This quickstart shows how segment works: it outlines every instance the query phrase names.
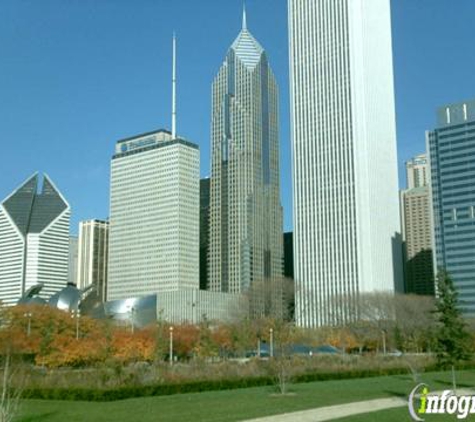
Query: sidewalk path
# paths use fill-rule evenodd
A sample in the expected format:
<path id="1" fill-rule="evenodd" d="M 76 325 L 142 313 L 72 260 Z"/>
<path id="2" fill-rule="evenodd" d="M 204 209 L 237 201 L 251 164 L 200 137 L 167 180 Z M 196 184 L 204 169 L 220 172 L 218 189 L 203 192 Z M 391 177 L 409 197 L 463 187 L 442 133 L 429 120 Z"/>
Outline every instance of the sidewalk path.
<path id="1" fill-rule="evenodd" d="M 307 410 L 270 416 L 249 420 L 244 422 L 320 422 L 333 420 L 350 416 L 380 411 L 388 409 L 407 406 L 409 401 L 405 398 L 395 397 L 391 397 L 343 404 L 316 408 Z M 473 395 L 473 390 L 457 390 L 457 395 Z M 440 394 L 442 392 L 436 392 Z"/>

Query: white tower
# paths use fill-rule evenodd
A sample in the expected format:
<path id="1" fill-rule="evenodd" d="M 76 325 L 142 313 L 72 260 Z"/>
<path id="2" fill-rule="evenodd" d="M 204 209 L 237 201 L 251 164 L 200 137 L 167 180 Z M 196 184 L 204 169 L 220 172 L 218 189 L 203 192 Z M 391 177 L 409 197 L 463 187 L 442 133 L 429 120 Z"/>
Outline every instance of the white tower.
<path id="1" fill-rule="evenodd" d="M 332 323 L 353 318 L 350 302 L 363 292 L 385 291 L 393 293 L 395 284 L 400 282 L 400 273 L 398 189 L 391 38 L 390 0 L 289 0 L 289 18 L 294 206 L 294 244 L 296 299 L 296 318 L 298 325 L 308 327 Z M 335 307 L 336 299 L 344 297 L 344 305 Z"/>

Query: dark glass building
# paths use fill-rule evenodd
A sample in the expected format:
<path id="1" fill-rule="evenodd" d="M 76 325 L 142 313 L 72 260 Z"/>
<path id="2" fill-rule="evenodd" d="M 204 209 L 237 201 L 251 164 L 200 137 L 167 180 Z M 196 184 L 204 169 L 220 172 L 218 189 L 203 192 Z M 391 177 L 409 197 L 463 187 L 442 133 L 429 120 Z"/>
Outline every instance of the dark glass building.
<path id="1" fill-rule="evenodd" d="M 435 260 L 437 268 L 444 268 L 452 278 L 458 291 L 461 307 L 465 313 L 475 315 L 475 100 L 465 102 L 449 105 L 442 107 L 438 110 L 438 126 L 427 134 L 430 157 L 430 166 L 435 237 Z"/>
<path id="2" fill-rule="evenodd" d="M 284 235 L 284 277 L 294 280 L 294 271 L 293 248 L 293 232 L 285 232 Z"/>
<path id="3" fill-rule="evenodd" d="M 205 178 L 200 180 L 200 232 L 199 236 L 200 240 L 200 289 L 206 290 L 208 285 L 208 264 L 209 242 L 209 218 L 210 196 L 210 178 Z"/>

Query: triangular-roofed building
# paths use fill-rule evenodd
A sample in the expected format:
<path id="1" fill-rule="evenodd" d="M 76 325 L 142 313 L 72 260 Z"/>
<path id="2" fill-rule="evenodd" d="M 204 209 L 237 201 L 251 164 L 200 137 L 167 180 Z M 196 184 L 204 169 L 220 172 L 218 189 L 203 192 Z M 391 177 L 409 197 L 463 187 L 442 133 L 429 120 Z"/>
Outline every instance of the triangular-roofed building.
<path id="1" fill-rule="evenodd" d="M 30 288 L 38 284 L 43 284 L 42 295 L 47 297 L 63 288 L 67 284 L 70 212 L 70 206 L 48 176 L 44 176 L 42 187 L 39 192 L 40 176 L 36 173 L 29 178 L 0 204 L 0 301 L 8 305 L 13 305 Z"/>
<path id="2" fill-rule="evenodd" d="M 212 159 L 210 213 L 210 248 L 208 260 L 209 290 L 233 293 L 247 293 L 251 299 L 251 314 L 280 314 L 281 299 L 279 294 L 283 268 L 282 224 L 282 208 L 280 202 L 279 143 L 278 112 L 278 87 L 264 49 L 248 30 L 245 11 L 244 12 L 242 29 L 229 49 L 223 64 L 213 82 L 212 105 Z"/>

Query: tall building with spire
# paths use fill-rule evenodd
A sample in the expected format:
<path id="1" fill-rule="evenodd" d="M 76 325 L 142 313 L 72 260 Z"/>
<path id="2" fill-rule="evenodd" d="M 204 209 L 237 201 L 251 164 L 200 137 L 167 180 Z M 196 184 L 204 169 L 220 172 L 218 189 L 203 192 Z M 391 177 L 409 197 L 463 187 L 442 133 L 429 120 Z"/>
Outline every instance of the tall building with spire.
<path id="1" fill-rule="evenodd" d="M 209 289 L 222 292 L 239 293 L 260 291 L 275 292 L 283 272 L 282 211 L 280 200 L 278 107 L 278 88 L 265 51 L 248 29 L 244 10 L 241 31 L 229 49 L 222 65 L 212 85 L 212 158 L 210 220 Z M 259 309 L 265 313 L 270 312 L 271 301 L 265 301 Z"/>
<path id="2" fill-rule="evenodd" d="M 294 254 L 296 295 L 296 321 L 299 326 L 310 327 L 348 320 L 356 316 L 352 305 L 361 293 L 380 291 L 391 292 L 402 283 L 395 119 L 392 60 L 390 0 L 289 0 L 289 24 L 293 165 Z M 335 305 L 342 298 L 342 306 Z"/>
<path id="3" fill-rule="evenodd" d="M 164 130 L 158 130 L 118 141 L 115 150 L 111 165 L 110 217 L 107 300 L 114 300 L 188 288 L 199 288 L 199 150 L 198 146 L 180 137 L 173 138 L 171 132 Z"/>
<path id="4" fill-rule="evenodd" d="M 65 287 L 68 281 L 69 249 L 70 206 L 48 176 L 44 176 L 41 190 L 39 174 L 34 174 L 0 204 L 0 302 L 9 305 L 14 305 L 23 294 L 30 288 L 39 284 L 44 285 L 41 294 L 45 299 Z"/>

